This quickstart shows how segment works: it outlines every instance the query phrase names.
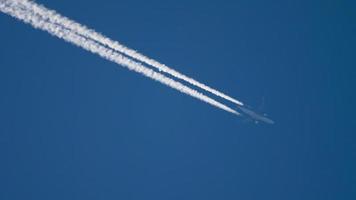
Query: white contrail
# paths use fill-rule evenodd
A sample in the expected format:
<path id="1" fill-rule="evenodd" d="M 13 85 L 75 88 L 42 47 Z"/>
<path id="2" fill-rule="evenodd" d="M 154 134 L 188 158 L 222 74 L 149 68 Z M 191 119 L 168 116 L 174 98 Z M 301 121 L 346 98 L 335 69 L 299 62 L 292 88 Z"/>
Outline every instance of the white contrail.
<path id="1" fill-rule="evenodd" d="M 185 81 L 191 84 L 209 92 L 241 106 L 243 105 L 243 103 L 227 95 L 193 79 L 155 60 L 143 55 L 138 52 L 123 45 L 116 41 L 114 41 L 107 37 L 74 21 L 62 16 L 55 11 L 54 10 L 50 10 L 43 6 L 28 0 L 14 0 L 20 2 L 25 6 L 29 8 L 34 12 L 40 15 L 45 19 L 50 21 L 54 23 L 57 23 L 66 28 L 72 30 L 85 37 L 93 40 L 115 50 L 133 58 L 139 61 L 147 64 L 158 69 L 177 78 Z"/>
<path id="2" fill-rule="evenodd" d="M 15 2 L 11 0 L 0 0 L 0 10 L 5 13 L 14 17 L 26 23 L 30 24 L 34 27 L 48 32 L 53 35 L 78 46 L 82 48 L 98 55 L 108 60 L 116 63 L 141 74 L 164 84 L 181 92 L 201 100 L 207 103 L 231 113 L 239 115 L 239 113 L 225 105 L 188 87 L 153 70 L 146 67 L 141 64 L 130 59 L 124 56 L 93 41 L 86 39 L 86 38 L 76 34 L 57 25 L 42 19 L 42 18 L 31 13 L 31 10 L 27 10 L 22 8 Z"/>

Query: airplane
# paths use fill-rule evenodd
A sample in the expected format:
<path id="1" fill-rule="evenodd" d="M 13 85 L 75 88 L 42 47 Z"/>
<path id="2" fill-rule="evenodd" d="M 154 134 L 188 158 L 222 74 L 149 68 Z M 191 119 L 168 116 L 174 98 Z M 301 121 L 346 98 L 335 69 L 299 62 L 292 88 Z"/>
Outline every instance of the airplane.
<path id="1" fill-rule="evenodd" d="M 255 121 L 255 123 L 263 122 L 268 124 L 272 124 L 276 123 L 274 121 L 270 119 L 265 116 L 260 115 L 249 109 L 243 106 L 238 106 L 239 110 L 250 118 Z"/>

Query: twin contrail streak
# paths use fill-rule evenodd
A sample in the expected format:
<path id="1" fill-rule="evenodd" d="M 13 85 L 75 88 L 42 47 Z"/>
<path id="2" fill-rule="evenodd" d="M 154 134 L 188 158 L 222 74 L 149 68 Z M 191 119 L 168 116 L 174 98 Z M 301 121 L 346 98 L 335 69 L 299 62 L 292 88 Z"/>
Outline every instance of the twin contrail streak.
<path id="1" fill-rule="evenodd" d="M 32 11 L 50 22 L 58 24 L 87 38 L 91 39 L 108 47 L 114 50 L 122 53 L 141 62 L 149 65 L 156 68 L 160 71 L 167 73 L 174 77 L 185 81 L 189 83 L 213 94 L 223 98 L 236 104 L 242 106 L 243 103 L 227 95 L 193 79 L 155 60 L 143 55 L 138 52 L 123 45 L 116 41 L 114 41 L 107 37 L 87 27 L 65 17 L 60 15 L 56 11 L 47 9 L 43 6 L 27 0 L 13 0 L 16 1 L 21 2 L 23 6 L 25 6 Z"/>
<path id="2" fill-rule="evenodd" d="M 0 10 L 3 12 L 31 25 L 36 28 L 46 31 L 55 36 L 100 56 L 108 60 L 128 68 L 129 69 L 177 90 L 181 92 L 196 98 L 221 109 L 234 114 L 239 114 L 239 113 L 225 105 L 179 82 L 165 76 L 164 75 L 144 66 L 140 63 L 133 60 L 99 43 L 94 40 L 89 39 L 71 30 L 69 30 L 42 17 L 42 15 L 37 15 L 35 11 L 31 7 L 25 6 L 21 3 L 26 1 L 8 0 L 0 0 Z"/>

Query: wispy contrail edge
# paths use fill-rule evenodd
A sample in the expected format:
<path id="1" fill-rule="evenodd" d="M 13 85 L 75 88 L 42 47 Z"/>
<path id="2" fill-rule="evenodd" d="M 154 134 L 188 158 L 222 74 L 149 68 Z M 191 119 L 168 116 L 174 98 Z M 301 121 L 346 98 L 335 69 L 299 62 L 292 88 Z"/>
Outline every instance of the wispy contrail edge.
<path id="1" fill-rule="evenodd" d="M 82 48 L 98 55 L 108 60 L 116 63 L 136 72 L 140 73 L 145 76 L 155 80 L 164 84 L 181 92 L 201 100 L 207 103 L 231 113 L 239 115 L 239 113 L 225 105 L 180 83 L 163 75 L 148 68 L 139 63 L 134 61 L 95 42 L 87 39 L 79 35 L 68 30 L 64 29 L 57 25 L 42 19 L 42 18 L 31 13 L 32 11 L 21 8 L 15 1 L 7 0 L 0 0 L 0 10 L 5 13 L 10 15 L 26 23 L 30 24 L 34 27 L 48 32 L 53 35 L 78 46 Z"/>

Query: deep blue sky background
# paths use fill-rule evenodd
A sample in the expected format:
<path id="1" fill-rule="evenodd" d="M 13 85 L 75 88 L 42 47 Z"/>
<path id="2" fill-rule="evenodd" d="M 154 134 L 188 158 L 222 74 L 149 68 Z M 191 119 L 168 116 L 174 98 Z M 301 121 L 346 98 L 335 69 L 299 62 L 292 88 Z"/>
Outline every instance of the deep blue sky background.
<path id="1" fill-rule="evenodd" d="M 356 199 L 356 155 L 355 84 L 356 6 L 353 0 L 305 0 L 295 1 L 277 0 L 209 1 L 205 0 L 155 1 L 110 0 L 96 1 L 81 0 L 71 1 L 41 1 L 46 6 L 95 29 L 124 44 L 173 67 L 182 72 L 223 91 L 256 108 L 265 99 L 263 110 L 276 121 L 275 125 L 255 125 L 189 97 L 107 61 L 5 15 L 0 16 L 0 199 L 8 200 L 19 199 L 207 199 L 275 200 Z"/>

